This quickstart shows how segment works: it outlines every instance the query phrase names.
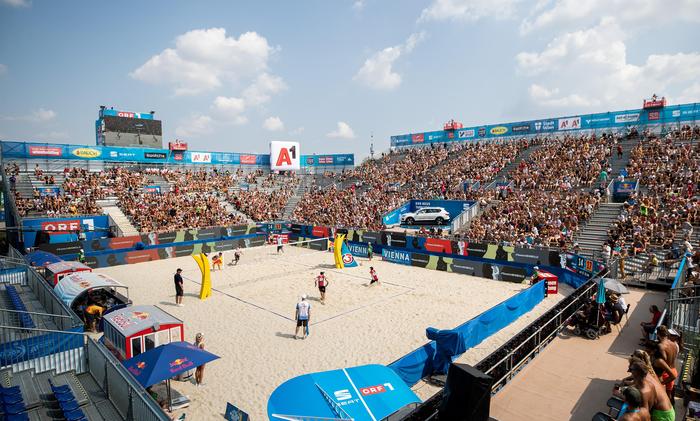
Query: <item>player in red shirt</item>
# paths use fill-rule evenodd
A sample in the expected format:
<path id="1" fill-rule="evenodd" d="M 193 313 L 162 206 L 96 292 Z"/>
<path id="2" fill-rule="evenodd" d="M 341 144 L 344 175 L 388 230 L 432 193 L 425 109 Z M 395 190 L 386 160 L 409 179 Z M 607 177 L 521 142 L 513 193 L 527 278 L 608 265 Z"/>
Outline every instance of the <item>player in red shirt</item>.
<path id="1" fill-rule="evenodd" d="M 370 274 L 371 278 L 370 285 L 371 286 L 376 283 L 378 285 L 380 285 L 380 283 L 376 272 L 374 268 L 372 267 L 370 267 Z"/>
<path id="2" fill-rule="evenodd" d="M 325 304 L 325 299 L 326 287 L 328 286 L 329 282 L 323 271 L 315 278 L 315 286 L 317 286 L 319 290 L 320 294 L 320 300 L 322 304 Z"/>

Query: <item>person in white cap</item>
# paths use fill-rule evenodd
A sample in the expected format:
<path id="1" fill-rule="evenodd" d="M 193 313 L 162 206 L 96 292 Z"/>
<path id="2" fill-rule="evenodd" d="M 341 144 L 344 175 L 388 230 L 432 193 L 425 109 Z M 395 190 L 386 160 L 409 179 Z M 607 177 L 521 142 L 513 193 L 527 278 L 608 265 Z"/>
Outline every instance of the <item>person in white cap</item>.
<path id="1" fill-rule="evenodd" d="M 302 334 L 301 338 L 305 339 L 308 328 L 308 324 L 310 320 L 311 305 L 307 300 L 307 295 L 302 293 L 301 300 L 296 305 L 295 317 L 296 323 L 296 328 L 294 338 L 297 339 L 299 338 L 299 331 L 302 327 Z"/>

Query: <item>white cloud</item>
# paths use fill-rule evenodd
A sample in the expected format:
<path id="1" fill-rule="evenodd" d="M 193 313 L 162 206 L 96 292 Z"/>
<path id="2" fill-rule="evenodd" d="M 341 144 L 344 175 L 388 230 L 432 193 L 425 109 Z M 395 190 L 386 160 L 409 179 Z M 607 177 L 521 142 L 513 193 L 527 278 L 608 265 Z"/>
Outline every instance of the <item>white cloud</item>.
<path id="1" fill-rule="evenodd" d="M 33 118 L 32 116 L 33 121 L 42 122 L 53 120 L 56 116 L 57 115 L 55 111 L 49 109 L 39 108 L 39 109 L 33 112 Z"/>
<path id="2" fill-rule="evenodd" d="M 13 7 L 27 7 L 31 6 L 31 0 L 2 0 L 1 2 L 6 5 Z"/>
<path id="3" fill-rule="evenodd" d="M 33 111 L 31 115 L 15 116 L 0 116 L 0 120 L 11 121 L 27 121 L 31 122 L 40 123 L 47 122 L 54 119 L 58 115 L 55 111 L 48 109 L 40 108 L 37 110 Z"/>
<path id="4" fill-rule="evenodd" d="M 263 128 L 269 131 L 279 131 L 284 130 L 284 123 L 279 117 L 275 116 L 273 117 L 269 117 L 265 119 L 263 124 Z"/>
<path id="5" fill-rule="evenodd" d="M 218 121 L 236 124 L 244 124 L 248 121 L 246 116 L 242 115 L 246 108 L 246 105 L 244 100 L 240 98 L 220 96 L 216 97 L 210 109 Z"/>
<path id="6" fill-rule="evenodd" d="M 198 114 L 192 114 L 186 119 L 176 128 L 175 133 L 179 138 L 197 137 L 211 133 L 213 130 L 214 121 L 210 116 Z"/>
<path id="7" fill-rule="evenodd" d="M 498 19 L 508 19 L 515 16 L 516 8 L 516 4 L 521 0 L 433 0 L 429 7 L 423 9 L 420 17 L 419 22 L 434 20 L 449 20 L 456 21 L 473 22 L 483 18 L 490 17 Z"/>
<path id="8" fill-rule="evenodd" d="M 242 33 L 238 38 L 227 36 L 225 28 L 211 28 L 190 31 L 177 37 L 175 41 L 175 48 L 166 48 L 160 53 L 153 56 L 130 74 L 131 78 L 154 84 L 163 84 L 173 87 L 175 95 L 191 95 L 213 90 L 226 85 L 235 85 L 251 78 L 268 69 L 268 61 L 274 50 L 265 38 L 255 32 Z"/>
<path id="9" fill-rule="evenodd" d="M 548 8 L 550 1 L 540 0 L 532 15 L 523 20 L 520 29 L 523 34 L 546 27 L 553 26 L 567 27 L 573 24 L 580 25 L 590 25 L 599 20 L 601 16 L 614 16 L 626 27 L 632 25 L 655 26 L 672 21 L 700 22 L 700 7 L 697 0 L 557 0 Z"/>
<path id="10" fill-rule="evenodd" d="M 524 52 L 516 56 L 517 67 L 520 73 L 533 79 L 529 88 L 529 96 L 533 103 L 547 107 L 570 107 L 573 112 L 582 112 L 581 108 L 606 106 L 610 108 L 636 106 L 640 97 L 654 93 L 672 98 L 687 98 L 694 95 L 693 87 L 700 82 L 700 74 L 696 73 L 700 65 L 700 52 L 649 55 L 641 64 L 628 63 L 627 57 L 626 34 L 615 18 L 605 17 L 597 25 L 588 29 L 566 33 L 555 38 L 540 52 Z"/>
<path id="11" fill-rule="evenodd" d="M 247 105 L 255 106 L 264 104 L 270 100 L 272 95 L 280 92 L 286 89 L 287 87 L 282 78 L 266 73 L 261 73 L 250 86 L 243 91 L 243 96 Z"/>
<path id="12" fill-rule="evenodd" d="M 354 132 L 350 126 L 345 122 L 339 121 L 337 124 L 337 129 L 327 134 L 327 137 L 333 138 L 344 139 L 351 139 L 355 138 Z"/>
<path id="13" fill-rule="evenodd" d="M 364 9 L 365 5 L 365 0 L 355 0 L 353 3 L 353 9 L 357 10 L 361 10 Z"/>
<path id="14" fill-rule="evenodd" d="M 392 90 L 400 86 L 402 79 L 401 75 L 393 69 L 394 62 L 403 55 L 408 54 L 414 49 L 416 45 L 426 37 L 426 32 L 422 32 L 411 34 L 404 44 L 386 48 L 380 51 L 375 53 L 365 61 L 363 65 L 354 77 L 355 80 L 373 89 L 382 90 Z"/>
<path id="15" fill-rule="evenodd" d="M 8 70 L 8 66 L 4 64 L 0 63 L 0 76 L 6 74 Z"/>

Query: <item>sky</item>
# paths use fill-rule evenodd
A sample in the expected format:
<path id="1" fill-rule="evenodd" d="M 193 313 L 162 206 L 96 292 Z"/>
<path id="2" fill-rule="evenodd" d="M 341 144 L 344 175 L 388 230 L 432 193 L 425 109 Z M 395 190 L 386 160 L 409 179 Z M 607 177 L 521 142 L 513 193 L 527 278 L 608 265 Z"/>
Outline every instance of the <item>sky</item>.
<path id="1" fill-rule="evenodd" d="M 640 107 L 642 99 L 654 93 L 666 96 L 670 103 L 700 102 L 700 0 L 414 0 L 202 1 L 166 0 L 105 2 L 40 0 L 0 0 L 0 139 L 82 144 L 95 144 L 95 121 L 100 105 L 133 112 L 154 112 L 163 122 L 164 142 L 182 138 L 195 150 L 268 153 L 271 140 L 299 140 L 302 153 L 355 153 L 357 159 L 368 155 L 372 138 L 376 152 L 388 150 L 390 135 L 441 129 L 443 123 L 453 118 L 469 126 Z"/>

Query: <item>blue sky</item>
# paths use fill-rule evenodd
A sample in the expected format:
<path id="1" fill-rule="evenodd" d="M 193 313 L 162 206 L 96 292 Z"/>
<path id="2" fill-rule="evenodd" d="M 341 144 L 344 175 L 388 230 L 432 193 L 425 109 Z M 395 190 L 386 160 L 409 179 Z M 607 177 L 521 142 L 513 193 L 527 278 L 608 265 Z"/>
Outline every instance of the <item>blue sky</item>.
<path id="1" fill-rule="evenodd" d="M 376 151 L 387 150 L 390 135 L 439 129 L 450 117 L 469 125 L 637 107 L 651 92 L 667 96 L 672 103 L 700 101 L 700 0 L 464 0 L 198 1 L 98 2 L 92 1 L 0 0 L 0 139 L 25 140 L 83 144 L 94 144 L 94 124 L 99 104 L 139 113 L 154 110 L 163 122 L 165 142 L 177 137 L 188 141 L 193 149 L 265 153 L 270 140 L 300 140 L 303 153 L 353 152 L 366 157 L 373 132 Z"/>

